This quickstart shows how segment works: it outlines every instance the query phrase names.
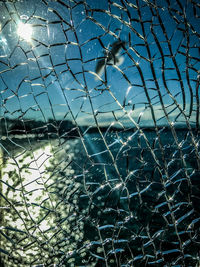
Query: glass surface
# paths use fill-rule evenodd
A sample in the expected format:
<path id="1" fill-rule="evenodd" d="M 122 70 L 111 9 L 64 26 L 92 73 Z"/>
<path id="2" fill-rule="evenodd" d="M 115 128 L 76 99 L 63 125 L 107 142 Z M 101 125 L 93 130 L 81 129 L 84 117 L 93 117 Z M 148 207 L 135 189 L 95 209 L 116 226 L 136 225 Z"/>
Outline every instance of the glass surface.
<path id="1" fill-rule="evenodd" d="M 200 266 L 200 172 L 199 129 L 200 29 L 200 5 L 198 0 L 65 0 L 6 0 L 0 2 L 0 115 L 1 122 L 0 153 L 0 265 L 5 267 L 26 266 L 191 266 Z"/>

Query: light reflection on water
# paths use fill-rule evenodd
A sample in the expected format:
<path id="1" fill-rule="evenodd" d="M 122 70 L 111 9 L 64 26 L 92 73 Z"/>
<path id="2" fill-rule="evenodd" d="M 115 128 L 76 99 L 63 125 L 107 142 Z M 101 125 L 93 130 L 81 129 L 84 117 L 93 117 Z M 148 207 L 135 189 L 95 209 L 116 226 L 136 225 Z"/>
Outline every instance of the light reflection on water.
<path id="1" fill-rule="evenodd" d="M 3 194 L 7 196 L 11 200 L 15 200 L 15 202 L 22 202 L 22 191 L 24 194 L 29 193 L 26 197 L 26 202 L 31 203 L 37 202 L 38 198 L 42 201 L 48 197 L 45 188 L 44 182 L 47 178 L 47 173 L 46 169 L 50 166 L 50 159 L 52 155 L 51 146 L 47 144 L 47 146 L 38 149 L 32 152 L 33 153 L 27 152 L 15 158 L 16 159 L 11 158 L 7 161 L 6 165 L 3 169 L 3 179 L 6 184 L 3 184 Z M 34 213 L 34 218 L 37 218 L 39 214 L 39 209 L 35 207 L 32 211 L 32 217 Z M 20 228 L 19 219 L 15 226 Z M 9 185 L 15 188 L 13 192 L 8 186 Z M 19 180 L 16 186 L 16 179 L 20 179 Z M 46 230 L 46 228 L 45 228 L 41 230 Z"/>
<path id="2" fill-rule="evenodd" d="M 14 238 L 11 244 L 5 239 L 1 240 L 1 245 L 8 251 L 12 251 L 12 247 L 17 245 L 14 243 L 17 241 L 21 245 L 20 256 L 32 261 L 41 258 L 41 252 L 38 245 L 24 249 L 27 245 L 26 237 L 29 236 L 30 240 L 37 240 L 37 243 L 46 243 L 49 252 L 42 251 L 44 258 L 48 258 L 49 253 L 52 254 L 52 248 L 58 242 L 58 238 L 55 233 L 61 231 L 60 237 L 66 245 L 65 254 L 70 256 L 70 252 L 74 250 L 77 242 L 83 238 L 82 228 L 83 229 L 82 221 L 78 227 L 72 231 L 73 223 L 77 216 L 75 209 L 76 201 L 75 196 L 72 204 L 67 201 L 70 196 L 65 196 L 66 201 L 63 201 L 65 191 L 70 188 L 68 193 L 78 190 L 79 184 L 72 179 L 74 172 L 70 165 L 66 167 L 74 156 L 73 150 L 77 141 L 75 140 L 71 141 L 71 145 L 67 144 L 60 149 L 57 145 L 57 140 L 54 140 L 50 143 L 38 148 L 36 145 L 35 149 L 16 155 L 12 158 L 8 158 L 2 169 L 2 179 L 3 181 L 2 192 L 7 200 L 7 208 L 4 214 L 4 220 L 5 226 L 1 230 L 6 232 L 7 226 L 13 229 Z M 59 218 L 66 218 L 62 226 L 59 222 Z M 10 231 L 8 238 L 12 238 Z M 56 264 L 56 257 L 54 260 Z M 12 264 L 7 266 L 13 266 Z"/>

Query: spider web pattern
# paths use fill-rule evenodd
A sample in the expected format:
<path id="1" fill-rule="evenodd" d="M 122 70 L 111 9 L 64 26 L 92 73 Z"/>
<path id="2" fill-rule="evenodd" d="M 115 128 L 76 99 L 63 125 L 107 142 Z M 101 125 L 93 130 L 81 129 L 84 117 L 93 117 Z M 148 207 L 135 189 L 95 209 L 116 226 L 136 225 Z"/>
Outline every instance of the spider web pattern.
<path id="1" fill-rule="evenodd" d="M 0 266 L 187 266 L 199 266 L 200 262 L 200 165 L 199 142 L 199 88 L 200 46 L 199 39 L 200 5 L 197 0 L 184 1 L 176 0 L 118 0 L 114 1 L 66 0 L 49 0 L 27 1 L 0 1 L 0 89 L 1 93 L 0 192 L 0 245 Z M 16 35 L 19 21 L 31 26 L 33 32 L 29 41 L 23 30 L 21 36 Z"/>

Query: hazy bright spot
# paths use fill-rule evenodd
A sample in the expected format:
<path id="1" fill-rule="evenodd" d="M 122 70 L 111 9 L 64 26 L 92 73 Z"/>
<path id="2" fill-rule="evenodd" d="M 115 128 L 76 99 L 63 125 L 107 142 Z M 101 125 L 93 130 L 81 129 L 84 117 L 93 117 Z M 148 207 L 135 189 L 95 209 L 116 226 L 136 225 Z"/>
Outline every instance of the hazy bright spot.
<path id="1" fill-rule="evenodd" d="M 31 24 L 25 24 L 21 22 L 18 24 L 18 28 L 17 32 L 18 36 L 27 41 L 30 41 L 31 40 L 32 32 L 32 28 Z"/>

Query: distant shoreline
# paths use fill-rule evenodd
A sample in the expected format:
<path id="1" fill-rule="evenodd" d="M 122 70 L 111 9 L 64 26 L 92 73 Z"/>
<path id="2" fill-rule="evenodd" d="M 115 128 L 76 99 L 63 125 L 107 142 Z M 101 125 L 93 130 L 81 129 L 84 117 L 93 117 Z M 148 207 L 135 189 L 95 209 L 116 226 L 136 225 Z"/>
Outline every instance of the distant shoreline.
<path id="1" fill-rule="evenodd" d="M 67 129 L 65 133 L 60 134 L 53 132 L 43 133 L 37 132 L 39 133 L 28 133 L 30 132 L 24 133 L 25 132 L 13 134 L 11 133 L 6 136 L 7 135 L 2 135 L 1 138 L 3 141 L 15 138 L 15 139 L 36 138 L 40 139 L 40 138 L 44 139 L 48 138 L 52 139 L 61 138 L 66 138 L 70 139 L 80 137 L 76 128 L 72 128 L 74 129 Z M 138 129 L 135 127 L 128 128 L 108 127 L 98 127 L 100 128 L 94 127 L 80 126 L 81 133 L 84 134 L 99 133 L 99 130 L 104 133 L 105 132 L 130 132 L 134 131 L 134 132 L 138 131 L 151 132 L 156 132 L 156 129 L 153 127 L 141 127 Z M 167 131 L 171 131 L 171 129 L 173 129 L 168 126 L 159 126 L 158 125 L 157 130 L 161 130 L 167 132 Z M 180 126 L 176 126 L 178 127 L 174 127 L 175 131 L 189 131 L 188 128 Z M 192 132 L 193 131 L 198 131 L 200 130 L 195 127 L 191 127 Z M 71 132 L 69 131 L 73 131 L 73 134 L 67 134 Z"/>

